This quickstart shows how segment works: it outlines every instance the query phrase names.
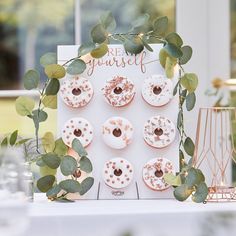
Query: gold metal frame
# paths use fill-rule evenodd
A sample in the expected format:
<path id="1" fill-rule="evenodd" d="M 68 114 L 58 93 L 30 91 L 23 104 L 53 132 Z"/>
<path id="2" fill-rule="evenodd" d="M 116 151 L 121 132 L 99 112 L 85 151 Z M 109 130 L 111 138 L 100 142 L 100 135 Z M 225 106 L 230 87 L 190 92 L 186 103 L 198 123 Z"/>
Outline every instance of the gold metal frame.
<path id="1" fill-rule="evenodd" d="M 193 167 L 201 169 L 206 177 L 206 181 L 209 187 L 209 193 L 206 201 L 212 201 L 216 202 L 223 201 L 236 201 L 236 188 L 232 186 L 232 176 L 231 172 L 232 166 L 232 162 L 236 163 L 235 156 L 236 158 L 236 151 L 234 143 L 233 126 L 236 126 L 236 108 L 230 107 L 213 107 L 209 108 L 200 108 L 198 116 L 197 132 L 196 135 L 195 151 L 193 159 Z"/>

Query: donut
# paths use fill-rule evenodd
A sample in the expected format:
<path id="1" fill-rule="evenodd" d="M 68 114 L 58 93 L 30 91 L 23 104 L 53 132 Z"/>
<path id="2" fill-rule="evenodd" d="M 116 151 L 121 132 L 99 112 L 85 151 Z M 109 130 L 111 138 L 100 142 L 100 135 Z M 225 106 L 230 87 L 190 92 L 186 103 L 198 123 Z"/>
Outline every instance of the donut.
<path id="1" fill-rule="evenodd" d="M 102 89 L 103 94 L 106 100 L 111 106 L 118 107 L 122 107 L 130 103 L 134 97 L 135 93 L 134 83 L 130 80 L 127 78 L 120 76 L 116 76 L 109 80 L 107 81 L 105 85 Z"/>
<path id="2" fill-rule="evenodd" d="M 133 127 L 131 123 L 126 119 L 122 117 L 112 117 L 105 121 L 105 122 L 102 127 L 102 136 L 105 143 L 110 147 L 116 149 L 122 149 L 129 145 L 131 142 L 133 134 Z"/>
<path id="3" fill-rule="evenodd" d="M 144 165 L 142 173 L 143 180 L 146 185 L 153 190 L 157 191 L 161 191 L 166 189 L 170 187 L 170 185 L 165 182 L 164 178 L 164 174 L 170 173 L 175 174 L 175 171 L 173 165 L 171 161 L 165 158 L 155 158 L 150 160 Z"/>
<path id="4" fill-rule="evenodd" d="M 64 80 L 61 85 L 60 91 L 60 95 L 65 104 L 69 106 L 74 108 L 78 108 L 86 106 L 89 103 L 93 96 L 94 91 L 92 85 L 88 79 L 78 76 L 72 77 L 74 78 Z"/>
<path id="5" fill-rule="evenodd" d="M 118 189 L 126 187 L 130 184 L 133 178 L 133 174 L 134 170 L 133 167 L 130 162 L 122 158 L 113 158 L 105 163 L 103 170 L 103 178 L 105 183 L 110 187 L 116 189 Z"/>
<path id="6" fill-rule="evenodd" d="M 70 119 L 65 123 L 63 128 L 62 131 L 62 138 L 65 144 L 69 146 L 70 147 L 72 146 L 72 142 L 75 138 L 79 139 L 79 140 L 84 147 L 88 146 L 91 142 L 93 138 L 93 128 L 89 121 L 83 118 L 73 118 L 71 119 Z"/>
<path id="7" fill-rule="evenodd" d="M 144 80 L 144 82 L 142 88 L 142 96 L 145 101 L 150 105 L 157 107 L 159 107 L 165 105 L 170 102 L 173 96 L 173 84 L 171 80 L 167 78 L 162 75 L 152 75 L 152 76 Z"/>
<path id="8" fill-rule="evenodd" d="M 167 146 L 173 142 L 175 138 L 175 126 L 173 122 L 165 117 L 161 116 L 154 116 L 147 120 L 147 121 L 144 126 L 143 133 L 143 137 L 146 143 L 151 146 L 157 148 L 162 148 Z"/>

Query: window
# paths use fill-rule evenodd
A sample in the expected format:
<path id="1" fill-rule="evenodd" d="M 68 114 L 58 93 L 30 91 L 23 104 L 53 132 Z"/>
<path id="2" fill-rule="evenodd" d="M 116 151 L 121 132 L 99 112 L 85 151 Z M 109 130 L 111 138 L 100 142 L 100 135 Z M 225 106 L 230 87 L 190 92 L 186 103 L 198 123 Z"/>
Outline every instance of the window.
<path id="1" fill-rule="evenodd" d="M 75 44 L 75 31 L 81 30 L 81 32 L 76 32 L 77 35 L 81 35 L 82 42 L 87 41 L 91 35 L 89 31 L 96 22 L 101 13 L 108 10 L 112 11 L 117 21 L 118 31 L 128 31 L 131 21 L 141 14 L 145 13 L 149 13 L 152 19 L 164 15 L 168 16 L 170 24 L 170 31 L 175 30 L 175 0 L 129 0 L 131 1 L 123 0 L 116 1 L 106 0 L 68 0 L 64 1 L 52 0 L 5 0 L 0 2 L 0 90 L 11 89 L 22 89 L 22 77 L 25 71 L 30 68 L 34 68 L 42 69 L 39 65 L 39 57 L 46 52 L 55 51 L 58 44 Z M 22 118 L 16 115 L 14 104 L 15 97 L 0 99 L 0 105 L 1 109 L 0 118 L 0 134 L 2 134 L 18 129 L 22 135 L 32 136 L 34 127 L 26 118 Z M 50 110 L 48 122 L 42 123 L 41 130 L 41 134 L 50 130 L 56 133 L 56 112 Z M 75 19 L 81 27 L 75 27 Z M 81 9 L 76 11 L 76 5 Z M 81 13 L 75 17 L 75 12 Z"/>
<path id="2" fill-rule="evenodd" d="M 112 12 L 117 21 L 117 32 L 127 32 L 130 28 L 130 22 L 136 18 L 140 15 L 146 13 L 150 14 L 152 20 L 161 16 L 168 16 L 170 25 L 169 28 L 170 32 L 175 30 L 175 0 L 148 0 L 150 1 L 142 0 L 129 0 L 131 1 L 123 0 L 116 1 L 106 0 L 89 0 L 91 1 L 84 0 L 80 0 L 81 11 L 81 27 L 82 31 L 81 34 L 81 38 L 82 42 L 88 40 L 90 36 L 90 30 L 94 24 L 98 19 L 99 15 L 104 11 L 108 10 Z"/>
<path id="3" fill-rule="evenodd" d="M 56 46 L 59 44 L 74 44 L 74 0 L 61 1 L 55 0 L 23 0 L 5 0 L 0 2 L 0 89 L 17 89 L 21 88 L 21 79 L 26 69 L 33 68 L 39 68 L 39 57 L 46 52 L 51 51 L 56 51 Z"/>

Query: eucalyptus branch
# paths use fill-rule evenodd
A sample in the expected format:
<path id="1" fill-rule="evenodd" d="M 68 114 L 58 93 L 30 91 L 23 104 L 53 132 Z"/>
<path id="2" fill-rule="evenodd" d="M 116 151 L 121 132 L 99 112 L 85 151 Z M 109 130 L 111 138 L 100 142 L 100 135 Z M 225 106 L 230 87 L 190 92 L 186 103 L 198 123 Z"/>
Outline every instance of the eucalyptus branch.
<path id="1" fill-rule="evenodd" d="M 38 105 L 37 112 L 38 118 L 40 115 L 41 107 L 43 98 L 45 94 L 44 95 L 47 86 L 49 82 L 49 80 L 48 78 L 44 85 L 42 91 L 40 92 L 40 96 Z M 37 126 L 35 130 L 36 144 L 36 152 L 39 154 L 41 154 L 39 150 L 39 127 L 37 129 Z M 37 125 L 39 126 L 39 124 Z"/>
<path id="2" fill-rule="evenodd" d="M 178 124 L 178 129 L 180 137 L 179 148 L 180 152 L 182 147 L 183 149 L 184 139 L 185 132 L 184 129 L 184 123 L 183 104 L 182 99 L 184 99 L 182 95 L 183 89 L 182 91 L 182 87 L 180 83 L 180 80 L 182 76 L 182 72 L 180 64 L 179 66 L 180 70 L 179 68 L 178 81 L 178 86 L 179 104 L 179 114 L 180 124 Z M 180 155 L 179 154 L 179 158 L 180 172 L 182 169 L 184 160 L 182 160 L 182 156 Z"/>
<path id="3" fill-rule="evenodd" d="M 77 56 L 77 57 L 72 58 L 67 61 L 63 64 L 61 65 L 64 66 L 65 66 L 69 63 L 77 59 L 81 58 L 81 56 Z"/>
<path id="4" fill-rule="evenodd" d="M 109 34 L 108 37 L 112 37 L 113 39 L 118 40 L 113 37 L 117 36 L 121 37 L 124 36 L 137 36 L 141 38 L 141 40 L 143 36 L 156 38 L 157 39 L 164 43 L 167 43 L 167 41 L 163 38 L 156 35 L 152 35 L 149 33 L 153 33 L 153 31 L 150 31 L 146 33 L 128 33 L 130 32 L 124 33 L 117 33 Z"/>

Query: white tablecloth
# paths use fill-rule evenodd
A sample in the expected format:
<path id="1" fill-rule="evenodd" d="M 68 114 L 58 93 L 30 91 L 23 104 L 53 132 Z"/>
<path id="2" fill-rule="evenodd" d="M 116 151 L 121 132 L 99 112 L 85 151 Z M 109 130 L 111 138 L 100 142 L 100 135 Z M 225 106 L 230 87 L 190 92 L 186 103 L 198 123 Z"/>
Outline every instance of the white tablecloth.
<path id="1" fill-rule="evenodd" d="M 178 202 L 174 200 L 121 200 L 117 201 L 109 200 L 108 201 L 100 200 L 96 201 L 92 200 L 83 200 L 72 203 L 64 203 L 50 202 L 41 194 L 36 194 L 34 202 L 29 204 L 30 227 L 28 236 L 50 236 L 54 235 L 59 236 L 71 235 L 92 236 L 122 236 L 128 232 L 133 236 L 166 236 L 173 235 L 177 236 L 211 235 L 235 235 L 236 231 L 236 203 L 216 203 L 198 204 L 191 202 Z"/>

